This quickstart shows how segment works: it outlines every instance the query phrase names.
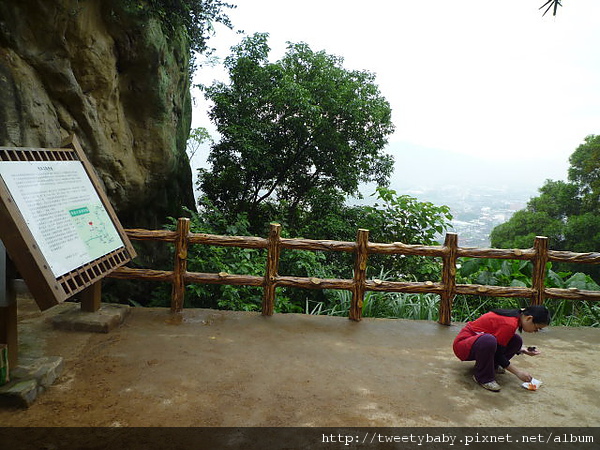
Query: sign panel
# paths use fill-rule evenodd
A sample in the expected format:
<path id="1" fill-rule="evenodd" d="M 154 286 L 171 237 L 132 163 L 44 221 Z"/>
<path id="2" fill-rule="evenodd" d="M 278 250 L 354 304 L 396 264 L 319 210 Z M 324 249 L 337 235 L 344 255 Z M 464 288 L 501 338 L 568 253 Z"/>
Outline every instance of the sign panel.
<path id="1" fill-rule="evenodd" d="M 80 161 L 13 161 L 0 164 L 0 174 L 38 245 L 56 278 L 117 249 L 124 245 L 110 218 Z"/>
<path id="2" fill-rule="evenodd" d="M 107 197 L 94 170 L 75 136 L 71 137 L 65 147 L 58 149 L 18 147 L 0 147 L 0 237 L 17 269 L 23 278 L 41 310 L 47 309 L 95 284 L 111 272 L 129 262 L 136 254 Z"/>

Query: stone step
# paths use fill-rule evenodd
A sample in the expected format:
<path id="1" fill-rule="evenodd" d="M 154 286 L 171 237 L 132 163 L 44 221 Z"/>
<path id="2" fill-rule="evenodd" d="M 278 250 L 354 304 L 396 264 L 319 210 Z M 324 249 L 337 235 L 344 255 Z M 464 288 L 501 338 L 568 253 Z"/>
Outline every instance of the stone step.
<path id="1" fill-rule="evenodd" d="M 6 384 L 0 387 L 0 406 L 6 406 L 26 408 L 32 405 L 40 394 L 53 384 L 63 371 L 64 365 L 62 357 L 42 357 L 36 358 L 20 357 L 18 365 L 14 368 L 10 370 L 10 381 Z"/>

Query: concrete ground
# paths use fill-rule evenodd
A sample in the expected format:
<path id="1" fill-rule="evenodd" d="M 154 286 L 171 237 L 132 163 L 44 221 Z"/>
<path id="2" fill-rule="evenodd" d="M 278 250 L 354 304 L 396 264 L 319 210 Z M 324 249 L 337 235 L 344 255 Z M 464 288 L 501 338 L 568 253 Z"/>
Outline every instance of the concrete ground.
<path id="1" fill-rule="evenodd" d="M 538 392 L 524 390 L 519 380 L 509 373 L 497 376 L 503 390 L 497 394 L 480 388 L 471 378 L 473 363 L 457 361 L 450 346 L 461 325 L 443 326 L 434 322 L 378 319 L 365 319 L 358 323 L 342 318 L 294 314 L 263 317 L 257 313 L 190 309 L 174 316 L 166 309 L 134 308 L 124 324 L 108 333 L 55 330 L 48 319 L 73 304 L 63 304 L 42 313 L 31 299 L 19 298 L 19 326 L 20 354 L 30 356 L 61 356 L 64 360 L 64 372 L 29 409 L 0 408 L 0 423 L 6 427 L 69 427 L 78 426 L 101 427 L 388 427 L 440 426 L 447 427 L 531 426 L 546 427 L 564 426 L 591 427 L 600 424 L 600 389 L 597 382 L 600 369 L 600 329 L 555 327 L 534 335 L 524 334 L 525 344 L 537 346 L 543 353 L 538 357 L 518 356 L 513 362 L 544 382 Z"/>

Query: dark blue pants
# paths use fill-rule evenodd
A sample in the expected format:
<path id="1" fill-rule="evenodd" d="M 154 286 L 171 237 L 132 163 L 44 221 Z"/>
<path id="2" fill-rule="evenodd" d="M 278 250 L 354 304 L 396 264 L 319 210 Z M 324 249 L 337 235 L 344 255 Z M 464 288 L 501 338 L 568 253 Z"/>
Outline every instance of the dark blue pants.
<path id="1" fill-rule="evenodd" d="M 501 354 L 509 361 L 522 348 L 523 342 L 521 336 L 515 334 L 508 343 L 506 347 L 498 347 L 496 337 L 490 334 L 482 334 L 474 343 L 471 349 L 470 355 L 468 360 L 473 360 L 476 362 L 475 367 L 475 377 L 479 383 L 486 383 L 495 380 L 495 371 L 497 366 L 500 365 L 498 358 Z"/>

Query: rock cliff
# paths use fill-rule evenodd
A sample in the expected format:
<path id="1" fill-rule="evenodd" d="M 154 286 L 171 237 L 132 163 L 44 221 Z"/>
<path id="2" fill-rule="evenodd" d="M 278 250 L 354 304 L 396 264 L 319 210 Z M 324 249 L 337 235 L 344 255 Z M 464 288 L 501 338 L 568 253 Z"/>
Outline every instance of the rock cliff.
<path id="1" fill-rule="evenodd" d="M 191 116 L 191 102 L 189 88 L 189 46 L 184 33 L 165 34 L 159 22 L 146 17 L 134 8 L 127 8 L 124 0 L 1 0 L 0 5 L 0 146 L 59 147 L 68 134 L 75 133 L 81 142 L 124 226 L 133 227 L 160 228 L 167 215 L 179 215 L 181 205 L 193 207 L 192 177 L 185 151 Z"/>

